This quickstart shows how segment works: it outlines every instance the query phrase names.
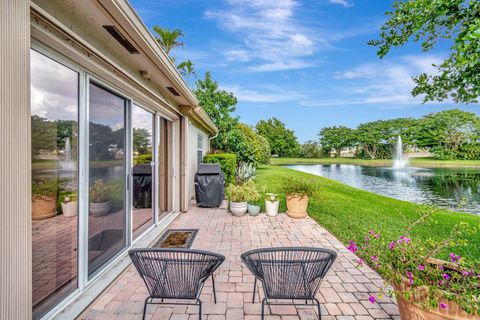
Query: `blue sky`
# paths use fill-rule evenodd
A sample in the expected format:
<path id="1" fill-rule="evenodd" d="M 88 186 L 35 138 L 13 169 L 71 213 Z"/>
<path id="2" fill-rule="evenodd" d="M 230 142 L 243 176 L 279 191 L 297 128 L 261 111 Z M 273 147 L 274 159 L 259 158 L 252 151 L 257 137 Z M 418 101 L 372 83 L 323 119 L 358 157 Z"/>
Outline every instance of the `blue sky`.
<path id="1" fill-rule="evenodd" d="M 305 1 L 283 0 L 177 0 L 173 1 L 131 0 L 133 6 L 149 28 L 155 25 L 171 28 L 180 28 L 184 34 L 184 47 L 176 49 L 171 53 L 179 62 L 189 58 L 194 62 L 197 74 L 201 77 L 209 70 L 223 89 L 233 92 L 238 99 L 237 112 L 243 122 L 254 125 L 258 120 L 274 116 L 286 123 L 288 127 L 294 130 L 300 142 L 316 138 L 321 127 L 333 125 L 343 125 L 354 127 L 362 122 L 400 117 L 418 117 L 428 113 L 453 108 L 459 108 L 477 113 L 478 105 L 457 105 L 449 102 L 421 104 L 421 98 L 414 98 L 409 94 L 414 85 L 411 77 L 423 71 L 430 72 L 434 70 L 431 64 L 439 62 L 448 52 L 448 44 L 441 44 L 432 51 L 424 54 L 416 43 L 395 50 L 382 60 L 377 57 L 375 48 L 367 45 L 367 41 L 377 37 L 381 24 L 385 19 L 384 12 L 391 8 L 392 1 L 382 0 L 317 0 Z"/>

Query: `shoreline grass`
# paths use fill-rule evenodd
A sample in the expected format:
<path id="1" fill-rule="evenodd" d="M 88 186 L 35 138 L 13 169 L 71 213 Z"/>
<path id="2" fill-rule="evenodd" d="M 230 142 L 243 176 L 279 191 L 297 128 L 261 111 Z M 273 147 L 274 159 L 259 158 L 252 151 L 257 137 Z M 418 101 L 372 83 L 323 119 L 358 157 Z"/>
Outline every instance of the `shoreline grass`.
<path id="1" fill-rule="evenodd" d="M 419 210 L 420 206 L 416 204 L 379 195 L 345 185 L 337 181 L 279 166 L 263 166 L 257 169 L 256 183 L 259 188 L 265 187 L 266 192 L 280 192 L 283 179 L 289 177 L 298 177 L 312 180 L 312 182 L 319 184 L 320 190 L 318 194 L 312 197 L 309 206 L 309 216 L 336 236 L 342 243 L 347 244 L 349 240 L 361 241 L 366 232 L 373 229 L 386 238 L 398 238 L 404 229 L 420 216 Z M 466 223 L 470 226 L 478 228 L 480 224 L 480 216 L 470 214 L 441 210 L 432 221 L 417 227 L 412 233 L 415 241 L 426 241 L 431 238 L 436 239 L 446 239 L 455 225 L 462 222 Z M 480 261 L 480 232 L 467 236 L 469 242 L 466 246 L 458 247 L 456 253 L 473 260 Z M 279 194 L 280 202 L 280 212 L 286 212 L 285 195 Z M 439 257 L 447 260 L 448 252 Z"/>
<path id="2" fill-rule="evenodd" d="M 271 165 L 277 166 L 282 165 L 307 164 L 349 164 L 365 166 L 390 166 L 394 163 L 392 160 L 384 159 L 369 160 L 353 158 L 316 158 L 312 159 L 306 158 L 271 158 Z M 410 166 L 426 168 L 480 168 L 480 160 L 442 160 L 427 157 L 423 158 L 410 158 L 409 162 Z"/>

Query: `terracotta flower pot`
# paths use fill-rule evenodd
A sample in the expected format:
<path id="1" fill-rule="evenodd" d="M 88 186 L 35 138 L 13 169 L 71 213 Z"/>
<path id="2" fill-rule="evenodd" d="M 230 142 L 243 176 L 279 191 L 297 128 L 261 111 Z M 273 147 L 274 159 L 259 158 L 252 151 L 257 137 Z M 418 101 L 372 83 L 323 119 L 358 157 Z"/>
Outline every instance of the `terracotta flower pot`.
<path id="1" fill-rule="evenodd" d="M 446 308 L 436 307 L 438 308 L 426 310 L 417 303 L 415 303 L 426 299 L 428 294 L 428 287 L 417 287 L 414 291 L 413 297 L 407 300 L 402 293 L 405 290 L 409 290 L 410 286 L 408 279 L 404 279 L 403 284 L 394 285 L 396 291 L 399 293 L 396 299 L 400 314 L 401 320 L 476 320 L 480 320 L 480 316 L 466 313 L 455 301 L 440 301 L 448 306 Z M 447 262 L 435 259 L 426 260 L 433 264 L 448 266 L 452 265 Z"/>
<path id="2" fill-rule="evenodd" d="M 298 195 L 291 196 L 287 195 L 286 197 L 287 207 L 287 215 L 292 218 L 301 219 L 306 217 L 307 215 L 307 211 L 308 203 L 309 199 L 308 196 L 296 196 Z"/>
<path id="3" fill-rule="evenodd" d="M 46 196 L 36 196 L 32 197 L 32 219 L 37 220 L 49 218 L 53 217 L 57 214 L 56 207 L 56 196 Z"/>

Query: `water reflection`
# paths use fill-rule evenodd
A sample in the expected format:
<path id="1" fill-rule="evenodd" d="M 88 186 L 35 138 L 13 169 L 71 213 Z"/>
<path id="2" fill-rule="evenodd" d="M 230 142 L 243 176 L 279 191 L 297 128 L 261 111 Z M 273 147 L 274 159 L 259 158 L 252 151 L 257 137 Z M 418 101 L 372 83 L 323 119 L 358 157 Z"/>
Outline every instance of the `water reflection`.
<path id="1" fill-rule="evenodd" d="M 417 203 L 430 204 L 458 211 L 480 214 L 480 196 L 479 192 L 480 182 L 480 171 L 469 169 L 436 169 L 408 168 L 398 169 L 383 167 L 372 167 L 353 165 L 291 165 L 290 168 L 309 173 L 330 178 L 354 187 L 398 199 Z"/>

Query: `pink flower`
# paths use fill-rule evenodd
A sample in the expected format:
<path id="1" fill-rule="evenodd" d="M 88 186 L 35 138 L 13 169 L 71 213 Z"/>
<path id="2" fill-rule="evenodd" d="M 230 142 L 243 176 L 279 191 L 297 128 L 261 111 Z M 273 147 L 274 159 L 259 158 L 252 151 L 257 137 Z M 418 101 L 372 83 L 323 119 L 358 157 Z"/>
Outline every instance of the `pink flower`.
<path id="1" fill-rule="evenodd" d="M 425 266 L 423 265 L 418 265 L 418 267 L 417 267 L 419 271 L 424 271 L 425 270 Z"/>
<path id="2" fill-rule="evenodd" d="M 448 307 L 448 305 L 442 302 L 441 304 L 440 302 L 440 308 L 443 309 L 447 309 Z"/>
<path id="3" fill-rule="evenodd" d="M 407 272 L 407 276 L 409 280 L 410 285 L 412 285 L 414 281 L 413 280 L 413 276 L 412 272 Z"/>
<path id="4" fill-rule="evenodd" d="M 363 259 L 358 259 L 357 262 L 358 266 L 362 266 L 364 263 Z"/>
<path id="5" fill-rule="evenodd" d="M 404 244 L 409 244 L 411 241 L 411 239 L 407 237 L 402 235 L 398 241 L 396 242 L 399 244 L 406 243 Z"/>
<path id="6" fill-rule="evenodd" d="M 461 256 L 459 255 L 453 254 L 455 253 L 450 253 L 450 259 L 452 263 L 457 263 L 461 258 Z"/>
<path id="7" fill-rule="evenodd" d="M 374 296 L 370 295 L 369 298 L 370 303 L 372 304 L 376 303 L 374 302 L 376 301 Z"/>
<path id="8" fill-rule="evenodd" d="M 450 279 L 451 278 L 450 275 L 449 275 L 445 273 L 441 275 L 443 276 L 442 277 L 446 280 Z"/>
<path id="9" fill-rule="evenodd" d="M 390 250 L 393 250 L 395 247 L 396 243 L 395 242 L 391 242 L 388 246 Z"/>
<path id="10" fill-rule="evenodd" d="M 356 253 L 358 250 L 358 248 L 355 242 L 351 240 L 349 242 L 349 246 L 348 244 L 347 249 L 353 253 Z"/>
<path id="11" fill-rule="evenodd" d="M 371 257 L 372 262 L 378 262 L 379 258 L 375 255 Z"/>

